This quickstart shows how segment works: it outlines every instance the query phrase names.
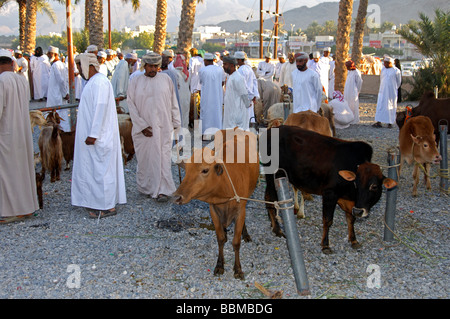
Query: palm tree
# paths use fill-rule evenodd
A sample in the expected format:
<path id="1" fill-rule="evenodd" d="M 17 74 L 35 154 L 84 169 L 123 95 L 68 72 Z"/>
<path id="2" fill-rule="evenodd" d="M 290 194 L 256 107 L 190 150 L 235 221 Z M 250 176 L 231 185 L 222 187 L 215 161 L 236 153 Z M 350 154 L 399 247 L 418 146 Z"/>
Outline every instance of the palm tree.
<path id="1" fill-rule="evenodd" d="M 50 19 L 54 23 L 56 23 L 56 14 L 48 3 L 44 0 L 35 0 L 34 19 L 32 17 L 27 19 L 27 0 L 14 0 L 18 3 L 19 9 L 19 41 L 20 49 L 26 52 L 33 52 L 35 44 L 36 24 L 36 11 L 40 13 L 45 13 Z M 0 0 L 0 9 L 7 3 L 13 1 L 13 0 Z M 30 28 L 34 28 L 34 35 L 33 37 Z M 27 37 L 27 33 L 29 33 L 31 38 Z"/>
<path id="2" fill-rule="evenodd" d="M 359 66 L 362 53 L 363 41 L 364 33 L 366 18 L 368 4 L 368 0 L 360 0 L 356 20 L 354 36 L 353 40 L 352 55 L 352 61 L 358 66 Z"/>
<path id="3" fill-rule="evenodd" d="M 157 2 L 156 17 L 156 21 L 154 37 L 153 51 L 157 53 L 161 54 L 164 49 L 165 45 L 166 32 L 167 22 L 167 0 L 158 0 Z"/>
<path id="4" fill-rule="evenodd" d="M 89 44 L 97 46 L 99 50 L 104 47 L 103 28 L 103 0 L 90 0 L 86 2 L 88 8 L 89 38 Z"/>
<path id="5" fill-rule="evenodd" d="M 347 74 L 345 63 L 348 57 L 348 54 L 350 42 L 350 34 L 351 28 L 352 14 L 353 0 L 340 0 L 339 4 L 338 23 L 337 32 L 336 47 L 335 82 L 335 86 L 334 90 L 344 92 L 345 83 Z"/>
<path id="6" fill-rule="evenodd" d="M 193 29 L 195 21 L 195 14 L 197 3 L 202 3 L 204 0 L 182 0 L 182 9 L 179 27 L 178 36 L 177 47 L 177 51 L 186 55 L 187 57 L 192 44 L 192 39 Z"/>
<path id="7" fill-rule="evenodd" d="M 450 11 L 445 12 L 439 9 L 436 9 L 434 21 L 430 20 L 425 14 L 419 13 L 420 21 L 411 23 L 404 26 L 398 32 L 405 40 L 414 45 L 420 53 L 432 59 L 432 66 L 433 72 L 439 85 L 440 92 L 445 96 L 450 95 L 450 55 L 448 55 L 448 49 L 450 45 Z"/>

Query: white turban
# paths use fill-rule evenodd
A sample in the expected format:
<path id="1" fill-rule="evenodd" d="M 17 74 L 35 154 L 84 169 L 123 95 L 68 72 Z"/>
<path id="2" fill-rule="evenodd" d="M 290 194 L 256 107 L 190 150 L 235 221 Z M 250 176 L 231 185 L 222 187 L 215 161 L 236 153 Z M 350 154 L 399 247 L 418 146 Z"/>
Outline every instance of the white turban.
<path id="1" fill-rule="evenodd" d="M 385 58 L 384 56 L 384 61 L 389 62 L 394 62 L 394 59 L 388 56 L 386 56 Z"/>
<path id="2" fill-rule="evenodd" d="M 266 58 L 270 58 L 271 60 L 272 56 L 272 53 L 269 52 L 266 54 L 265 55 Z"/>
<path id="3" fill-rule="evenodd" d="M 4 57 L 12 59 L 12 55 L 11 51 L 4 49 L 0 49 L 0 57 Z"/>
<path id="4" fill-rule="evenodd" d="M 75 61 L 76 63 L 80 63 L 81 67 L 82 73 L 85 79 L 89 79 L 89 66 L 92 65 L 94 66 L 97 72 L 99 72 L 100 66 L 97 59 L 96 55 L 92 53 L 84 53 L 76 56 Z"/>
<path id="5" fill-rule="evenodd" d="M 204 60 L 214 60 L 214 55 L 211 53 L 205 53 L 204 56 Z"/>
<path id="6" fill-rule="evenodd" d="M 102 51 L 99 51 L 97 54 L 98 57 L 106 58 L 107 56 L 106 52 Z"/>
<path id="7" fill-rule="evenodd" d="M 142 56 L 141 61 L 142 59 L 143 64 L 156 65 L 157 65 L 161 66 L 162 60 L 162 56 L 154 52 L 153 52 Z"/>
<path id="8" fill-rule="evenodd" d="M 98 51 L 98 47 L 95 45 L 90 45 L 87 47 L 87 51 L 88 53 Z"/>
<path id="9" fill-rule="evenodd" d="M 174 57 L 174 51 L 170 49 L 164 51 L 163 50 L 162 55 L 170 57 Z"/>
<path id="10" fill-rule="evenodd" d="M 319 51 L 315 51 L 313 54 L 313 58 L 320 58 L 320 52 Z"/>
<path id="11" fill-rule="evenodd" d="M 137 54 L 135 53 L 127 53 L 125 57 L 123 58 L 126 59 L 130 59 L 137 60 Z"/>
<path id="12" fill-rule="evenodd" d="M 245 59 L 246 57 L 246 56 L 245 52 L 241 51 L 238 51 L 234 53 L 235 60 L 236 59 Z"/>
<path id="13" fill-rule="evenodd" d="M 58 54 L 59 53 L 59 49 L 58 48 L 53 46 L 49 46 L 48 49 L 48 51 L 46 52 L 54 53 Z"/>

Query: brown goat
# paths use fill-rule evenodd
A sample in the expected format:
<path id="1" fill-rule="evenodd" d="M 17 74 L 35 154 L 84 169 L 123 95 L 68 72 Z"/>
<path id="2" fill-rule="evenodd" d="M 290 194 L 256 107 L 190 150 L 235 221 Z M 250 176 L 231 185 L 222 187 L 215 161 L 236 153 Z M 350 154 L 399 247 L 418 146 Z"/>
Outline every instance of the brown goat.
<path id="1" fill-rule="evenodd" d="M 69 162 L 73 160 L 74 154 L 74 153 L 75 131 L 76 130 L 69 132 L 67 132 L 61 131 L 60 134 L 62 145 L 63 156 L 65 160 L 66 164 L 65 170 L 69 170 L 70 168 Z"/>
<path id="2" fill-rule="evenodd" d="M 131 133 L 132 131 L 132 123 L 130 115 L 126 114 L 118 114 L 118 120 L 120 137 L 121 141 L 123 161 L 124 161 L 124 165 L 134 157 L 135 151 Z"/>
<path id="3" fill-rule="evenodd" d="M 35 126 L 38 126 L 40 130 L 41 128 L 47 124 L 47 122 L 43 115 L 43 113 L 39 110 L 31 110 L 29 111 L 31 130 L 33 131 Z"/>
<path id="4" fill-rule="evenodd" d="M 38 199 L 39 207 L 41 210 L 43 207 L 43 194 L 42 187 L 45 176 L 43 173 L 37 173 L 36 171 L 35 175 L 36 183 L 36 187 Z"/>
<path id="5" fill-rule="evenodd" d="M 59 129 L 58 125 L 54 124 L 51 126 L 47 126 L 43 128 L 40 134 L 38 141 L 41 157 L 41 161 L 42 169 L 41 174 L 45 174 L 46 169 L 51 172 L 51 181 L 52 183 L 60 179 L 61 164 L 63 156 L 62 147 L 62 143 L 61 138 L 59 133 L 60 129 Z"/>

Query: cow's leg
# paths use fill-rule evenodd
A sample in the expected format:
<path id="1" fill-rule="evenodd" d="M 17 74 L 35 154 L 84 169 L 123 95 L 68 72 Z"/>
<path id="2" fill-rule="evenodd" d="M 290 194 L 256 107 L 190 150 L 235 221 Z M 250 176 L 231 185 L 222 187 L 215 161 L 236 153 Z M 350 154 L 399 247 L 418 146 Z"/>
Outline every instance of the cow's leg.
<path id="1" fill-rule="evenodd" d="M 418 169 L 419 169 L 417 164 L 415 164 L 413 170 L 413 187 L 412 196 L 417 196 L 417 186 L 419 182 L 419 178 Z"/>
<path id="2" fill-rule="evenodd" d="M 244 274 L 241 267 L 240 258 L 240 253 L 241 237 L 243 230 L 245 226 L 245 214 L 246 216 L 245 208 L 246 202 L 243 202 L 240 207 L 240 211 L 235 221 L 234 238 L 233 236 L 232 244 L 235 253 L 234 276 L 237 280 L 238 279 L 244 280 Z"/>
<path id="3" fill-rule="evenodd" d="M 322 196 L 323 218 L 323 233 L 321 245 L 322 247 L 322 252 L 326 254 L 331 254 L 332 252 L 329 246 L 329 228 L 332 226 L 333 222 L 334 213 L 337 202 L 337 196 L 331 191 L 325 191 Z"/>
<path id="4" fill-rule="evenodd" d="M 339 199 L 338 204 L 345 213 L 346 215 L 347 224 L 348 228 L 348 239 L 351 244 L 352 248 L 357 249 L 361 247 L 361 246 L 356 239 L 356 237 L 354 229 L 354 223 L 356 219 L 352 214 L 352 210 L 354 206 L 354 202 L 349 200 Z"/>
<path id="5" fill-rule="evenodd" d="M 221 222 L 220 218 L 218 214 L 214 208 L 213 205 L 210 205 L 210 212 L 211 216 L 215 229 L 218 245 L 218 257 L 216 266 L 214 270 L 214 275 L 222 275 L 224 272 L 224 256 L 223 249 L 225 242 L 226 244 L 227 239 L 224 227 Z"/>
<path id="6" fill-rule="evenodd" d="M 285 237 L 285 236 L 282 231 L 276 218 L 276 210 L 273 204 L 266 203 L 266 208 L 268 212 L 269 218 L 271 222 L 271 225 L 273 233 L 278 237 Z M 274 175 L 272 174 L 266 174 L 266 185 L 265 200 L 269 202 L 273 202 L 278 200 L 278 198 L 275 187 L 274 179 Z"/>
<path id="7" fill-rule="evenodd" d="M 242 239 L 246 242 L 250 242 L 252 241 L 250 235 L 248 233 L 245 222 L 243 227 L 242 234 Z"/>
<path id="8" fill-rule="evenodd" d="M 424 181 L 427 189 L 430 190 L 431 188 L 431 184 L 430 179 L 428 175 L 430 173 L 431 165 L 430 163 L 425 163 L 424 168 L 425 169 L 424 176 Z"/>

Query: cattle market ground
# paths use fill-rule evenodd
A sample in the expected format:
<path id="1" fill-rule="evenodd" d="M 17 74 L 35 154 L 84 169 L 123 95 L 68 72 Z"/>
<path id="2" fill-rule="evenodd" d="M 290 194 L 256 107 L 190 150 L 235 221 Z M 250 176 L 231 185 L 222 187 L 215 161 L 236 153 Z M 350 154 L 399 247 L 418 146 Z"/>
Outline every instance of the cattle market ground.
<path id="1" fill-rule="evenodd" d="M 84 209 L 70 205 L 71 170 L 62 172 L 61 181 L 50 183 L 48 174 L 44 183 L 44 208 L 36 212 L 36 216 L 19 223 L 0 225 L 1 244 L 0 249 L 0 298 L 49 299 L 89 298 L 125 299 L 140 298 L 163 299 L 252 299 L 267 298 L 254 286 L 257 282 L 272 291 L 281 291 L 284 299 L 306 299 L 339 298 L 360 299 L 449 298 L 450 287 L 449 278 L 449 252 L 450 198 L 439 191 L 439 178 L 432 179 L 432 190 L 424 189 L 422 176 L 418 197 L 412 198 L 412 167 L 405 168 L 399 181 L 395 226 L 396 240 L 389 242 L 383 241 L 386 192 L 372 211 L 370 217 L 355 224 L 356 237 L 362 245 L 361 250 L 354 251 L 347 241 L 347 227 L 343 212 L 337 207 L 333 226 L 330 231 L 330 244 L 335 254 L 323 255 L 320 248 L 322 231 L 321 198 L 317 196 L 305 206 L 306 218 L 297 222 L 311 292 L 311 296 L 298 296 L 286 241 L 272 235 L 264 203 L 252 202 L 247 204 L 247 228 L 253 242 L 243 242 L 240 253 L 245 280 L 233 279 L 233 267 L 234 255 L 231 244 L 233 228 L 228 229 L 228 241 L 225 246 L 225 274 L 219 277 L 213 275 L 217 254 L 217 244 L 207 204 L 197 201 L 181 206 L 170 203 L 160 203 L 137 192 L 135 179 L 136 158 L 125 166 L 127 204 L 119 206 L 117 216 L 98 220 L 89 218 Z M 338 138 L 367 141 L 375 148 L 373 162 L 387 166 L 387 149 L 398 144 L 398 128 L 373 128 L 376 100 L 367 98 L 360 103 L 361 124 L 337 131 Z M 261 181 L 253 195 L 257 199 L 264 199 L 265 182 Z M 179 184 L 178 167 L 173 165 L 173 179 Z M 34 130 L 35 152 L 39 130 Z M 432 173 L 438 172 L 434 165 Z"/>

